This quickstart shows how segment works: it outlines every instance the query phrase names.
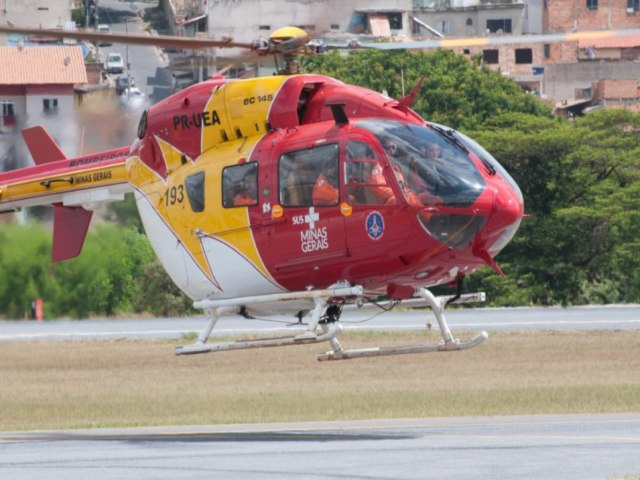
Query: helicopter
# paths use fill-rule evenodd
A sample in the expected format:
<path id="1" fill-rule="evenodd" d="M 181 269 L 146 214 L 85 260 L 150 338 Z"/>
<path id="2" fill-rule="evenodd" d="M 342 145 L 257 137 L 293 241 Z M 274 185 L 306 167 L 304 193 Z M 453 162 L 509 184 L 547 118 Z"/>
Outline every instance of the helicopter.
<path id="1" fill-rule="evenodd" d="M 318 360 L 329 360 L 470 349 L 489 338 L 485 331 L 466 341 L 454 337 L 443 314 L 450 303 L 484 301 L 484 293 L 462 293 L 464 278 L 486 264 L 504 276 L 494 258 L 512 240 L 524 216 L 523 196 L 516 182 L 488 151 L 460 131 L 422 119 L 410 106 L 421 84 L 400 100 L 323 75 L 298 73 L 297 56 L 324 50 L 298 27 L 283 27 L 265 39 L 242 45 L 229 41 L 200 40 L 206 47 L 241 48 L 278 56 L 280 73 L 270 77 L 231 80 L 217 75 L 175 93 L 143 111 L 133 145 L 68 159 L 47 131 L 37 125 L 21 132 L 36 165 L 0 174 L 0 214 L 42 204 L 54 206 L 52 261 L 58 262 L 79 256 L 96 205 L 124 199 L 124 194 L 132 191 L 149 241 L 170 278 L 211 318 L 194 343 L 176 348 L 176 355 L 328 342 L 331 349 L 318 355 Z M 388 309 L 399 306 L 432 308 L 443 340 L 430 344 L 345 350 L 338 339 L 342 309 L 374 307 Z M 276 313 L 307 320 L 305 330 L 292 336 L 223 342 L 208 341 L 220 317 L 237 313 L 247 318 Z M 82 32 L 58 32 L 61 37 L 98 40 L 106 34 Z M 457 285 L 456 295 L 435 296 L 430 289 L 443 284 Z M 155 40 L 140 35 L 139 43 L 177 45 L 183 37 Z M 137 42 L 135 35 L 107 34 L 111 42 Z M 0 26 L 0 31 L 28 34 L 39 30 Z"/>

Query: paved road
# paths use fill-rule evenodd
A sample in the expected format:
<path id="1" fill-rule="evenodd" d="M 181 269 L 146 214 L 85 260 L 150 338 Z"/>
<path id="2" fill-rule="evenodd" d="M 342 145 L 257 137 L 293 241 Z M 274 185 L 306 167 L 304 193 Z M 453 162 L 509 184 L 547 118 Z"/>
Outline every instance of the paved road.
<path id="1" fill-rule="evenodd" d="M 25 480 L 60 479 L 70 480 L 127 478 L 162 479 L 188 478 L 193 479 L 235 478 L 250 479 L 404 479 L 502 479 L 550 479 L 577 480 L 616 479 L 640 474 L 640 414 L 572 415 L 390 420 L 293 424 L 171 427 L 16 434 L 0 434 L 0 478 Z"/>
<path id="2" fill-rule="evenodd" d="M 551 330 L 640 329 L 640 306 L 623 306 L 556 308 L 482 308 L 446 311 L 446 316 L 452 331 L 506 331 Z M 143 339 L 156 339 L 161 338 L 178 339 L 187 334 L 201 331 L 207 322 L 206 316 L 195 317 L 143 319 L 91 320 L 62 320 L 39 323 L 32 321 L 0 321 L 0 342 L 7 341 L 45 339 L 113 339 L 120 338 Z M 436 329 L 437 325 L 431 311 L 391 312 L 375 316 L 371 313 L 345 313 L 342 318 L 345 329 L 404 330 L 408 331 L 423 329 L 429 320 Z M 267 319 L 249 320 L 236 316 L 222 318 L 213 333 L 219 336 L 250 333 L 261 331 L 278 334 L 304 328 L 287 326 L 293 319 L 289 317 L 271 317 Z"/>

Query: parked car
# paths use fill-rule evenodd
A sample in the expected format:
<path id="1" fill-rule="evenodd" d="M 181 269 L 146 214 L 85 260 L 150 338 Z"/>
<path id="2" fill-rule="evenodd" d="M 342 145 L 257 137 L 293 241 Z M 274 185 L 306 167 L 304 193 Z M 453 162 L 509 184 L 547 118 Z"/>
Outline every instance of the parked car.
<path id="1" fill-rule="evenodd" d="M 121 76 L 116 79 L 115 86 L 117 95 L 120 95 L 125 92 L 127 88 L 132 87 L 135 85 L 133 77 L 125 76 Z"/>
<path id="2" fill-rule="evenodd" d="M 105 65 L 107 73 L 123 73 L 124 69 L 124 61 L 122 56 L 118 53 L 113 52 L 109 54 Z"/>
<path id="3" fill-rule="evenodd" d="M 103 33 L 111 33 L 110 26 L 107 24 L 99 24 L 98 27 L 98 32 Z M 104 39 L 100 41 L 99 46 L 110 46 L 113 44 L 108 40 Z"/>

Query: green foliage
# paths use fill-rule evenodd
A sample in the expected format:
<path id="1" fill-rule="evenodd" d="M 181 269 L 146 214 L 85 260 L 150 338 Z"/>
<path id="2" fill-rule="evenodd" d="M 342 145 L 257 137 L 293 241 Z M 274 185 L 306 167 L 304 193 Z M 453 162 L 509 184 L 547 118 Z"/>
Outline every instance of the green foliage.
<path id="1" fill-rule="evenodd" d="M 77 24 L 75 25 L 79 28 L 84 28 L 86 24 L 86 16 L 84 8 L 78 8 L 72 10 L 72 20 Z"/>
<path id="2" fill-rule="evenodd" d="M 133 227 L 123 228 L 108 224 L 98 225 L 88 237 L 80 256 L 71 260 L 51 265 L 51 232 L 36 224 L 24 226 L 0 224 L 0 315 L 9 318 L 21 318 L 29 312 L 32 300 L 38 296 L 45 301 L 45 314 L 47 318 L 65 317 L 84 318 L 94 315 L 114 315 L 122 312 L 149 311 L 155 314 L 183 314 L 191 311 L 190 302 L 170 281 L 164 271 L 158 268 L 148 240 Z M 151 268 L 157 269 L 153 275 L 148 274 Z"/>
<path id="3" fill-rule="evenodd" d="M 171 280 L 166 273 L 160 262 L 156 260 L 145 265 L 140 273 L 140 281 L 141 289 L 136 306 L 136 310 L 150 310 L 154 315 L 163 316 L 172 316 L 184 314 L 193 311 L 192 301 L 182 293 Z"/>
<path id="4" fill-rule="evenodd" d="M 115 222 L 119 225 L 130 226 L 134 226 L 140 233 L 144 233 L 144 231 L 140 217 L 138 212 L 133 193 L 127 193 L 123 202 L 115 202 L 107 204 L 107 209 L 110 220 Z"/>
<path id="5" fill-rule="evenodd" d="M 511 173 L 522 189 L 528 218 L 524 221 L 514 240 L 499 257 L 499 262 L 506 261 L 513 267 L 512 275 L 533 287 L 531 301 L 541 304 L 570 304 L 624 302 L 640 301 L 640 262 L 637 255 L 640 235 L 640 168 L 639 115 L 623 110 L 602 110 L 570 122 L 518 114 L 497 116 L 482 126 L 482 130 L 469 133 L 491 151 Z"/>

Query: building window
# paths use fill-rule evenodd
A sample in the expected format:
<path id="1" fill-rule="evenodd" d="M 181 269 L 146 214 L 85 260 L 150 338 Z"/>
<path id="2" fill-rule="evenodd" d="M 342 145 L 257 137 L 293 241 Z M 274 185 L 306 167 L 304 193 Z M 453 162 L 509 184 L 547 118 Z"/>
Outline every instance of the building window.
<path id="1" fill-rule="evenodd" d="M 627 12 L 638 12 L 640 9 L 640 0 L 627 0 Z"/>
<path id="2" fill-rule="evenodd" d="M 0 132 L 10 131 L 16 124 L 15 109 L 15 105 L 13 101 L 0 101 Z"/>
<path id="3" fill-rule="evenodd" d="M 515 64 L 532 64 L 532 49 L 530 48 L 515 49 Z"/>
<path id="4" fill-rule="evenodd" d="M 4 117 L 11 116 L 15 116 L 15 103 L 11 101 L 0 101 L 0 103 L 2 110 L 2 116 Z"/>
<path id="5" fill-rule="evenodd" d="M 331 24 L 331 27 L 330 25 L 331 30 L 339 30 L 340 26 L 339 24 Z"/>
<path id="6" fill-rule="evenodd" d="M 402 17 L 402 13 L 400 12 L 396 12 L 392 13 L 388 14 L 389 25 L 391 30 L 400 30 L 403 28 Z"/>
<path id="7" fill-rule="evenodd" d="M 550 52 L 550 44 L 544 44 L 543 47 L 544 53 L 544 57 L 545 59 L 549 59 L 551 55 Z"/>
<path id="8" fill-rule="evenodd" d="M 271 29 L 270 25 L 260 25 L 259 28 L 259 30 L 267 30 L 265 31 L 271 30 Z"/>
<path id="9" fill-rule="evenodd" d="M 451 21 L 447 20 L 443 20 L 443 21 L 438 22 L 438 25 L 440 33 L 445 34 L 452 34 L 452 26 Z"/>
<path id="10" fill-rule="evenodd" d="M 499 62 L 499 53 L 497 49 L 486 49 L 488 50 L 483 50 L 483 57 L 484 63 L 491 64 L 498 64 Z"/>
<path id="11" fill-rule="evenodd" d="M 43 108 L 44 112 L 50 114 L 57 113 L 58 109 L 58 99 L 56 98 L 46 98 L 44 99 L 43 100 Z"/>
<path id="12" fill-rule="evenodd" d="M 586 6 L 588 10 L 597 10 L 598 8 L 598 0 L 586 0 Z"/>
<path id="13" fill-rule="evenodd" d="M 258 204 L 258 172 L 257 161 L 224 168 L 222 178 L 222 191 L 223 205 L 225 208 L 234 207 L 244 207 Z"/>
<path id="14" fill-rule="evenodd" d="M 473 25 L 473 21 L 472 18 L 467 18 L 466 20 L 466 24 L 467 26 L 471 26 Z"/>
<path id="15" fill-rule="evenodd" d="M 512 23 L 511 19 L 497 19 L 493 20 L 487 20 L 486 24 L 486 28 L 489 33 L 512 33 Z"/>

